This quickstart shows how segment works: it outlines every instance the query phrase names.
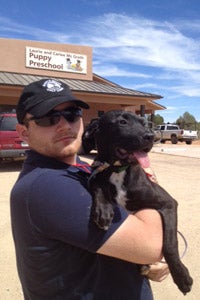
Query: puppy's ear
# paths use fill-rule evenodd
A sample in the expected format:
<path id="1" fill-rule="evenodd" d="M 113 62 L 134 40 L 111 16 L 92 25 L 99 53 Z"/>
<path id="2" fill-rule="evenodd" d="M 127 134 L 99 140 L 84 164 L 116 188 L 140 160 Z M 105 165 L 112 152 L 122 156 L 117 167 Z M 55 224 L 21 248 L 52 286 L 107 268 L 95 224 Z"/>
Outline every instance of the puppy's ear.
<path id="1" fill-rule="evenodd" d="M 96 138 L 95 137 L 95 135 L 99 127 L 99 119 L 96 119 L 92 120 L 88 126 L 86 128 L 83 134 L 84 137 L 88 139 Z"/>

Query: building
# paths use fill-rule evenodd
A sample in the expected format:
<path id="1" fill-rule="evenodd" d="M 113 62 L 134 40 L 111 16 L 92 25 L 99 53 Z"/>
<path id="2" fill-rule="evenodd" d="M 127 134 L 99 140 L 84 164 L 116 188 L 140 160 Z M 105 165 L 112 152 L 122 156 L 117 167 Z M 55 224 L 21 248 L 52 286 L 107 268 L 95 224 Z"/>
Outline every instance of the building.
<path id="1" fill-rule="evenodd" d="M 125 88 L 97 75 L 93 73 L 92 60 L 92 48 L 87 46 L 73 45 L 23 40 L 8 39 L 0 38 L 0 112 L 14 109 L 24 86 L 36 80 L 44 78 L 56 78 L 63 81 L 69 85 L 74 95 L 87 102 L 90 106 L 90 110 L 84 110 L 84 118 L 86 125 L 93 118 L 98 117 L 106 111 L 113 109 L 118 109 L 131 110 L 140 115 L 149 114 L 153 115 L 156 110 L 162 110 L 166 108 L 158 104 L 154 101 L 162 98 L 162 96 L 138 91 Z"/>

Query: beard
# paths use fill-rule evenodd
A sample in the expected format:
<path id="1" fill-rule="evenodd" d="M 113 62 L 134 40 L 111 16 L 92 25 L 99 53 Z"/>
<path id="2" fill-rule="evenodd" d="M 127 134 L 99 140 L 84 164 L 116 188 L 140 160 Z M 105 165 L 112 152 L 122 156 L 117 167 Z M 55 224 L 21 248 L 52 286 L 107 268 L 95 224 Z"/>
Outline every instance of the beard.
<path id="1" fill-rule="evenodd" d="M 75 139 L 74 141 L 69 144 L 66 145 L 60 148 L 61 147 L 55 147 L 55 148 L 51 156 L 57 158 L 55 159 L 68 163 L 74 158 L 75 160 L 81 146 L 81 139 Z"/>

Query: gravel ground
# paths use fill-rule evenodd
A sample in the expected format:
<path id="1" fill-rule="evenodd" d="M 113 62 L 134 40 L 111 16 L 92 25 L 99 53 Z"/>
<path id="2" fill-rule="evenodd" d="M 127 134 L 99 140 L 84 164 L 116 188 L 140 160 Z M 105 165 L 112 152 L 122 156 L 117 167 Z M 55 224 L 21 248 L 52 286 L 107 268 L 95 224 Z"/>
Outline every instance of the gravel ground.
<path id="1" fill-rule="evenodd" d="M 200 257 L 200 232 L 199 228 L 200 222 L 199 218 L 200 214 L 200 207 L 199 203 L 200 187 L 199 183 L 200 177 L 200 144 L 197 142 L 192 145 L 179 144 L 175 145 L 167 144 L 156 144 L 153 148 L 150 154 L 151 163 L 161 185 L 178 201 L 179 205 L 178 215 L 179 217 L 179 230 L 183 233 L 187 240 L 188 246 L 187 252 L 183 260 L 186 265 L 189 269 L 194 280 L 193 290 L 188 295 L 184 296 L 181 293 L 173 283 L 170 275 L 163 283 L 151 283 L 154 294 L 155 300 L 163 300 L 167 299 L 174 300 L 179 300 L 184 299 L 191 300 L 195 300 L 199 299 L 200 281 L 198 268 Z M 9 203 L 9 197 L 10 191 L 19 173 L 21 166 L 21 162 L 13 162 L 0 165 L 0 171 L 1 193 L 0 201 L 1 205 L 0 216 L 0 238 L 1 242 L 0 253 L 0 300 L 22 300 L 23 298 L 20 285 L 17 274 L 15 260 L 15 256 L 10 226 Z M 179 245 L 181 253 L 184 249 L 184 245 L 180 237 Z M 83 158 L 90 162 L 92 158 L 92 155 Z"/>

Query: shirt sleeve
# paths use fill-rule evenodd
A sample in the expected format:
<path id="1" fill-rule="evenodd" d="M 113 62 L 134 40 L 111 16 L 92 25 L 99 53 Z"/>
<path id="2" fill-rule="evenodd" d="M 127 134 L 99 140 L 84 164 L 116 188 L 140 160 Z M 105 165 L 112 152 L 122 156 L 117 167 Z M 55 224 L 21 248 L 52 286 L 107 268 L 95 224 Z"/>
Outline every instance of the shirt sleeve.
<path id="1" fill-rule="evenodd" d="M 28 207 L 32 224 L 37 231 L 51 239 L 61 240 L 61 241 L 87 250 L 93 252 L 97 251 L 99 247 L 103 245 L 107 239 L 111 236 L 124 221 L 127 218 L 128 214 L 125 210 L 117 205 L 114 208 L 114 216 L 112 224 L 107 231 L 98 228 L 96 224 L 91 220 L 90 215 L 92 200 L 91 196 L 87 190 L 77 178 L 72 178 L 63 174 L 55 174 L 55 172 L 48 172 L 42 174 L 33 181 L 29 194 Z"/>

